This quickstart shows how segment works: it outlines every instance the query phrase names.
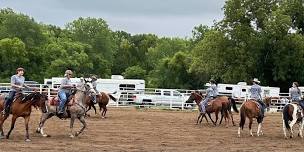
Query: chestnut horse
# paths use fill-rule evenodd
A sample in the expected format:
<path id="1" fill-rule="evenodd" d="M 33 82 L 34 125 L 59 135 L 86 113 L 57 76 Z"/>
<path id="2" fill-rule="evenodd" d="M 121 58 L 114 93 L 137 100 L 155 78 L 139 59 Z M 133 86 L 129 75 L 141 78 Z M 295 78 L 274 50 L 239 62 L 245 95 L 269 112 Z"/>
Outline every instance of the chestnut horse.
<path id="1" fill-rule="evenodd" d="M 103 118 L 107 118 L 105 117 L 107 110 L 107 104 L 108 104 L 110 99 L 111 99 L 116 102 L 117 99 L 110 94 L 108 94 L 104 92 L 100 92 L 100 94 L 96 95 L 96 102 L 98 103 L 100 110 L 102 119 Z M 91 99 L 92 99 L 92 97 L 88 95 L 86 97 L 86 104 L 88 107 L 87 111 L 85 112 L 88 112 L 91 108 L 92 106 L 95 112 L 96 115 L 96 108 L 94 104 Z"/>
<path id="2" fill-rule="evenodd" d="M 235 101 L 234 99 L 226 96 L 220 96 L 208 102 L 212 105 L 206 107 L 206 112 L 213 123 L 215 125 L 216 125 L 218 120 L 218 115 L 220 111 L 222 115 L 221 118 L 221 119 L 220 123 L 222 121 L 223 117 L 225 117 L 226 127 L 228 127 L 229 121 L 230 120 L 229 116 L 230 114 L 231 119 L 234 126 L 234 122 L 233 117 L 231 110 L 231 106 L 235 110 L 233 111 L 238 112 Z M 203 97 L 200 93 L 194 92 L 192 92 L 186 103 L 192 103 L 194 100 L 199 108 L 199 111 L 200 113 L 197 120 L 197 124 L 202 122 L 202 118 L 207 116 L 204 115 L 206 114 L 201 113 L 201 109 L 200 104 L 203 99 Z M 212 119 L 210 114 L 212 113 L 215 112 L 216 119 L 215 123 Z M 226 121 L 228 118 L 228 124 Z"/>
<path id="3" fill-rule="evenodd" d="M 238 136 L 239 138 L 241 133 L 241 129 L 243 130 L 245 124 L 246 116 L 249 120 L 249 127 L 250 135 L 253 136 L 252 130 L 252 126 L 253 118 L 256 118 L 258 123 L 257 137 L 258 136 L 260 136 L 260 133 L 263 134 L 262 129 L 262 123 L 264 118 L 261 116 L 260 111 L 259 104 L 256 100 L 252 99 L 250 99 L 243 102 L 240 108 L 240 121 L 238 131 Z M 270 97 L 266 97 L 263 101 L 266 105 L 267 108 L 269 108 L 272 98 Z"/>
<path id="4" fill-rule="evenodd" d="M 293 138 L 293 126 L 297 123 L 299 126 L 299 130 L 298 137 L 299 135 L 302 139 L 303 137 L 303 132 L 302 134 L 304 124 L 303 111 L 299 111 L 299 105 L 296 103 L 289 103 L 284 106 L 282 114 L 283 122 L 283 131 L 285 139 L 287 139 L 286 129 L 288 130 L 290 134 L 290 138 Z"/>
<path id="5" fill-rule="evenodd" d="M 43 113 L 47 112 L 46 106 L 47 96 L 38 92 L 34 92 L 25 96 L 21 94 L 17 94 L 11 106 L 11 112 L 9 113 L 13 115 L 11 123 L 11 127 L 9 131 L 6 136 L 8 140 L 11 133 L 14 128 L 16 120 L 19 117 L 23 117 L 25 121 L 26 134 L 25 138 L 26 137 L 25 141 L 31 141 L 29 138 L 29 134 L 28 132 L 29 126 L 28 126 L 32 109 L 32 106 L 36 107 L 41 109 Z M 3 116 L 1 113 L 0 118 L 0 132 L 1 130 L 0 139 L 4 138 L 3 125 L 3 124 L 8 117 L 10 115 L 7 115 Z M 4 97 L 0 95 L 0 110 L 2 111 L 4 108 Z"/>

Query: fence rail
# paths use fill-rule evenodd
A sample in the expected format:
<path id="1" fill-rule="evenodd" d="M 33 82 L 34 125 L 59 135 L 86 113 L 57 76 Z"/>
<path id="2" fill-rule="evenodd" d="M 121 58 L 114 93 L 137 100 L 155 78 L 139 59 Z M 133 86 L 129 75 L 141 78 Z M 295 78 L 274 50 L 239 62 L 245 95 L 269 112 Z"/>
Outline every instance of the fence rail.
<path id="1" fill-rule="evenodd" d="M 108 105 L 108 106 L 113 107 L 158 107 L 166 109 L 183 109 L 181 110 L 188 109 L 197 109 L 197 107 L 195 103 L 186 103 L 185 104 L 186 98 L 184 102 L 177 102 L 171 99 L 169 104 L 163 104 L 155 102 L 155 103 L 148 102 L 144 102 L 141 104 L 136 104 L 134 101 L 133 95 L 139 93 L 151 94 L 155 93 L 156 88 L 148 88 L 144 90 L 136 90 L 124 89 L 118 91 L 118 92 L 111 94 L 118 100 L 115 102 L 111 100 Z M 290 98 L 288 93 L 279 93 L 281 94 L 277 97 L 272 97 L 271 107 L 271 111 L 278 112 L 282 111 L 283 107 L 288 103 L 290 103 Z M 58 88 L 49 88 L 47 85 L 43 84 L 30 84 L 31 87 L 35 87 L 39 89 L 40 93 L 44 93 L 48 95 L 48 97 L 56 96 L 58 91 Z M 10 89 L 10 84 L 8 83 L 0 83 L 0 93 L 8 93 Z M 191 93 L 193 90 L 173 89 L 178 91 L 185 97 L 189 97 Z M 247 98 L 243 98 L 234 98 L 238 104 L 240 104 L 244 102 Z M 221 93 L 220 95 L 232 96 L 231 94 L 227 93 Z M 30 90 L 26 90 L 25 88 L 24 93 L 28 93 L 33 92 Z M 206 90 L 200 90 L 203 92 Z"/>

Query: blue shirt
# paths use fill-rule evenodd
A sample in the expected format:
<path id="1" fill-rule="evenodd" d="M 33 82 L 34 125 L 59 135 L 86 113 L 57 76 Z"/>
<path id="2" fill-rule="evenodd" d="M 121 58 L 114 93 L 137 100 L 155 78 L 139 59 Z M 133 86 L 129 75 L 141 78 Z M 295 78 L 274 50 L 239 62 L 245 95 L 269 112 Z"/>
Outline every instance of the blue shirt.
<path id="1" fill-rule="evenodd" d="M 11 84 L 18 85 L 19 86 L 23 86 L 24 84 L 25 78 L 23 76 L 13 75 L 11 78 Z M 22 91 L 21 88 L 19 88 L 12 86 L 11 89 L 11 91 Z"/>
<path id="2" fill-rule="evenodd" d="M 289 91 L 291 98 L 292 101 L 300 101 L 301 99 L 301 91 L 296 87 L 291 87 L 289 90 Z"/>
<path id="3" fill-rule="evenodd" d="M 262 100 L 261 94 L 262 90 L 260 86 L 256 84 L 254 84 L 250 89 L 250 98 L 257 100 Z"/>

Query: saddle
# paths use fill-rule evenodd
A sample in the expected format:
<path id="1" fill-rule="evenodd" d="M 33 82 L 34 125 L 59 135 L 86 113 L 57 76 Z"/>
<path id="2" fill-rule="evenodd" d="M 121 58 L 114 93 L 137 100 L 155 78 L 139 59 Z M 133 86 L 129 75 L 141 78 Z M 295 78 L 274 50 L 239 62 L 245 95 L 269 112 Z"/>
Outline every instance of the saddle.
<path id="1" fill-rule="evenodd" d="M 59 98 L 57 95 L 56 97 L 52 97 L 48 98 L 49 104 L 52 106 L 59 106 L 60 102 Z M 74 96 L 70 96 L 67 101 L 69 101 L 65 104 L 68 106 L 72 106 L 74 103 L 74 99 L 73 101 Z"/>

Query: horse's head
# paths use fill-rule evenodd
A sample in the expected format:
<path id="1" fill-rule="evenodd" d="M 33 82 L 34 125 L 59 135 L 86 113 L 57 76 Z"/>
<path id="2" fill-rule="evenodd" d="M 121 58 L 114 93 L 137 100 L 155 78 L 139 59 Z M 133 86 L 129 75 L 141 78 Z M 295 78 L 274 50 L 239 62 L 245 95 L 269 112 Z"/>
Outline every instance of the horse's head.
<path id="1" fill-rule="evenodd" d="M 191 92 L 190 96 L 189 97 L 186 101 L 186 103 L 193 103 L 194 100 L 198 105 L 199 103 L 202 99 L 202 97 L 199 93 L 195 92 Z"/>
<path id="2" fill-rule="evenodd" d="M 30 101 L 31 104 L 36 108 L 37 108 L 41 109 L 43 113 L 46 113 L 47 112 L 46 101 L 48 100 L 47 95 L 39 93 L 40 92 L 35 92 L 33 93 L 32 93 L 28 95 L 23 98 L 22 102 L 25 102 Z"/>
<path id="3" fill-rule="evenodd" d="M 84 83 L 79 86 L 78 87 L 77 89 L 84 92 L 88 93 L 92 93 L 96 94 L 96 92 L 94 88 L 93 89 L 92 81 L 89 79 L 84 79 L 85 81 L 85 83 Z"/>
<path id="4" fill-rule="evenodd" d="M 272 98 L 273 97 L 265 97 L 264 99 L 264 103 L 265 103 L 267 107 L 270 107 L 271 102 Z"/>

